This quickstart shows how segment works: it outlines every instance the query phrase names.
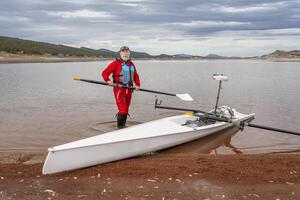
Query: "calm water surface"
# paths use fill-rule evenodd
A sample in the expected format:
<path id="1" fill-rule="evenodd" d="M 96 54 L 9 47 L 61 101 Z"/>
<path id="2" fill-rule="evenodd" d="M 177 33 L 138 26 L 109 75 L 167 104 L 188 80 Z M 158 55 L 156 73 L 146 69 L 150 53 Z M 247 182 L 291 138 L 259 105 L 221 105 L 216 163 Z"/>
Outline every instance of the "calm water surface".
<path id="1" fill-rule="evenodd" d="M 45 151 L 48 147 L 98 134 L 112 128 L 110 121 L 114 120 L 116 109 L 111 88 L 80 82 L 73 81 L 72 76 L 79 76 L 90 79 L 100 79 L 102 71 L 109 62 L 101 61 L 102 62 L 72 63 L 46 63 L 24 64 L 0 64 L 0 151 Z M 300 62 L 277 62 L 230 60 L 221 60 L 207 61 L 135 61 L 142 83 L 142 87 L 152 89 L 177 93 L 190 93 L 196 101 L 192 102 L 183 102 L 173 97 L 159 96 L 164 105 L 194 108 L 204 110 L 210 110 L 214 106 L 217 90 L 217 82 L 212 80 L 212 73 L 223 73 L 230 78 L 229 82 L 224 83 L 221 95 L 220 104 L 228 105 L 243 113 L 256 113 L 255 123 L 298 131 L 300 131 Z M 212 144 L 204 151 L 218 153 L 252 153 L 300 151 L 300 137 L 250 128 L 246 128 L 243 132 L 233 133 L 231 129 L 205 140 L 206 146 Z M 155 110 L 153 104 L 156 96 L 147 93 L 135 92 L 132 104 L 130 122 L 134 124 L 177 114 L 179 112 L 163 110 Z M 198 144 L 189 144 L 188 151 L 196 150 L 204 145 L 203 140 Z"/>

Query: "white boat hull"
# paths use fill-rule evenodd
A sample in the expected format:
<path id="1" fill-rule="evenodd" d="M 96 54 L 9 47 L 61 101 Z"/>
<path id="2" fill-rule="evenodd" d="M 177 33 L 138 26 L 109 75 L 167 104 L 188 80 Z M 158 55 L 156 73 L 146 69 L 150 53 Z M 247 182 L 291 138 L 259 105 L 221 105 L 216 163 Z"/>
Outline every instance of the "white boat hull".
<path id="1" fill-rule="evenodd" d="M 232 126 L 233 125 L 223 122 L 218 122 L 211 125 L 194 128 L 183 126 L 181 125 L 188 119 L 196 119 L 193 116 L 179 115 L 145 123 L 127 128 L 110 132 L 89 138 L 50 148 L 45 162 L 43 168 L 43 174 L 50 174 L 64 171 L 77 169 L 110 162 L 119 160 L 144 154 L 149 152 L 161 150 L 198 139 Z M 255 114 L 245 115 L 237 113 L 237 121 L 245 121 L 253 118 Z"/>

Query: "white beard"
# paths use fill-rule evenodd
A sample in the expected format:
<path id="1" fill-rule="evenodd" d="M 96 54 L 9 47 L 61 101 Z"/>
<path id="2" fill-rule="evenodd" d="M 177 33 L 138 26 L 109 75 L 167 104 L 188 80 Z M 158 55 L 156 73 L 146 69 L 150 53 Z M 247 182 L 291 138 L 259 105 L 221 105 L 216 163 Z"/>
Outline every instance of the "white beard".
<path id="1" fill-rule="evenodd" d="M 126 62 L 127 61 L 130 59 L 130 56 L 121 56 L 121 59 Z"/>

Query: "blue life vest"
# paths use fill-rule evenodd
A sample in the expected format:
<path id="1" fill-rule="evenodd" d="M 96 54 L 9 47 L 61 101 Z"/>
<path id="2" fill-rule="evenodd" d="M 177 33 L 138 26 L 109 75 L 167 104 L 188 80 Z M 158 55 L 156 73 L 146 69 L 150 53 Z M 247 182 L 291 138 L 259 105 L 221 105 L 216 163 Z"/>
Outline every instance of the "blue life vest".
<path id="1" fill-rule="evenodd" d="M 120 76 L 120 82 L 125 85 L 133 85 L 134 73 L 134 67 L 133 65 L 129 66 L 124 63 L 122 63 L 122 70 Z"/>

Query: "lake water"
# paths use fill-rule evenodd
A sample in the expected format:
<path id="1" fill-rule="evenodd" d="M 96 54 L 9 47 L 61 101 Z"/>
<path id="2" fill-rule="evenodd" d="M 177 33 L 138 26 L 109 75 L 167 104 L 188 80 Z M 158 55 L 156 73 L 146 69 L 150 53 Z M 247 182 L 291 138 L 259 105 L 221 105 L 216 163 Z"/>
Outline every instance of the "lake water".
<path id="1" fill-rule="evenodd" d="M 48 147 L 98 134 L 112 128 L 112 122 L 117 111 L 115 105 L 111 88 L 72 80 L 73 76 L 79 76 L 89 79 L 101 79 L 101 72 L 110 61 L 98 62 L 56 63 L 14 64 L 0 64 L 0 151 L 46 151 Z M 163 101 L 163 105 L 193 108 L 203 110 L 210 110 L 214 107 L 217 91 L 218 83 L 211 78 L 214 73 L 223 73 L 229 77 L 229 81 L 224 83 L 219 104 L 229 105 L 242 113 L 256 113 L 256 118 L 253 122 L 259 124 L 300 131 L 300 62 L 278 62 L 235 60 L 200 60 L 198 61 L 135 61 L 139 73 L 143 88 L 158 90 L 176 93 L 190 93 L 195 100 L 194 102 L 183 102 L 174 97 L 159 96 Z M 218 141 L 213 149 L 220 153 L 251 153 L 300 151 L 300 137 L 279 133 L 250 128 L 246 128 L 243 132 L 238 132 Z M 175 111 L 161 110 L 154 110 L 155 95 L 135 91 L 131 108 L 131 124 L 149 121 L 155 119 L 180 113 Z M 189 150 L 195 147 L 191 146 Z"/>

